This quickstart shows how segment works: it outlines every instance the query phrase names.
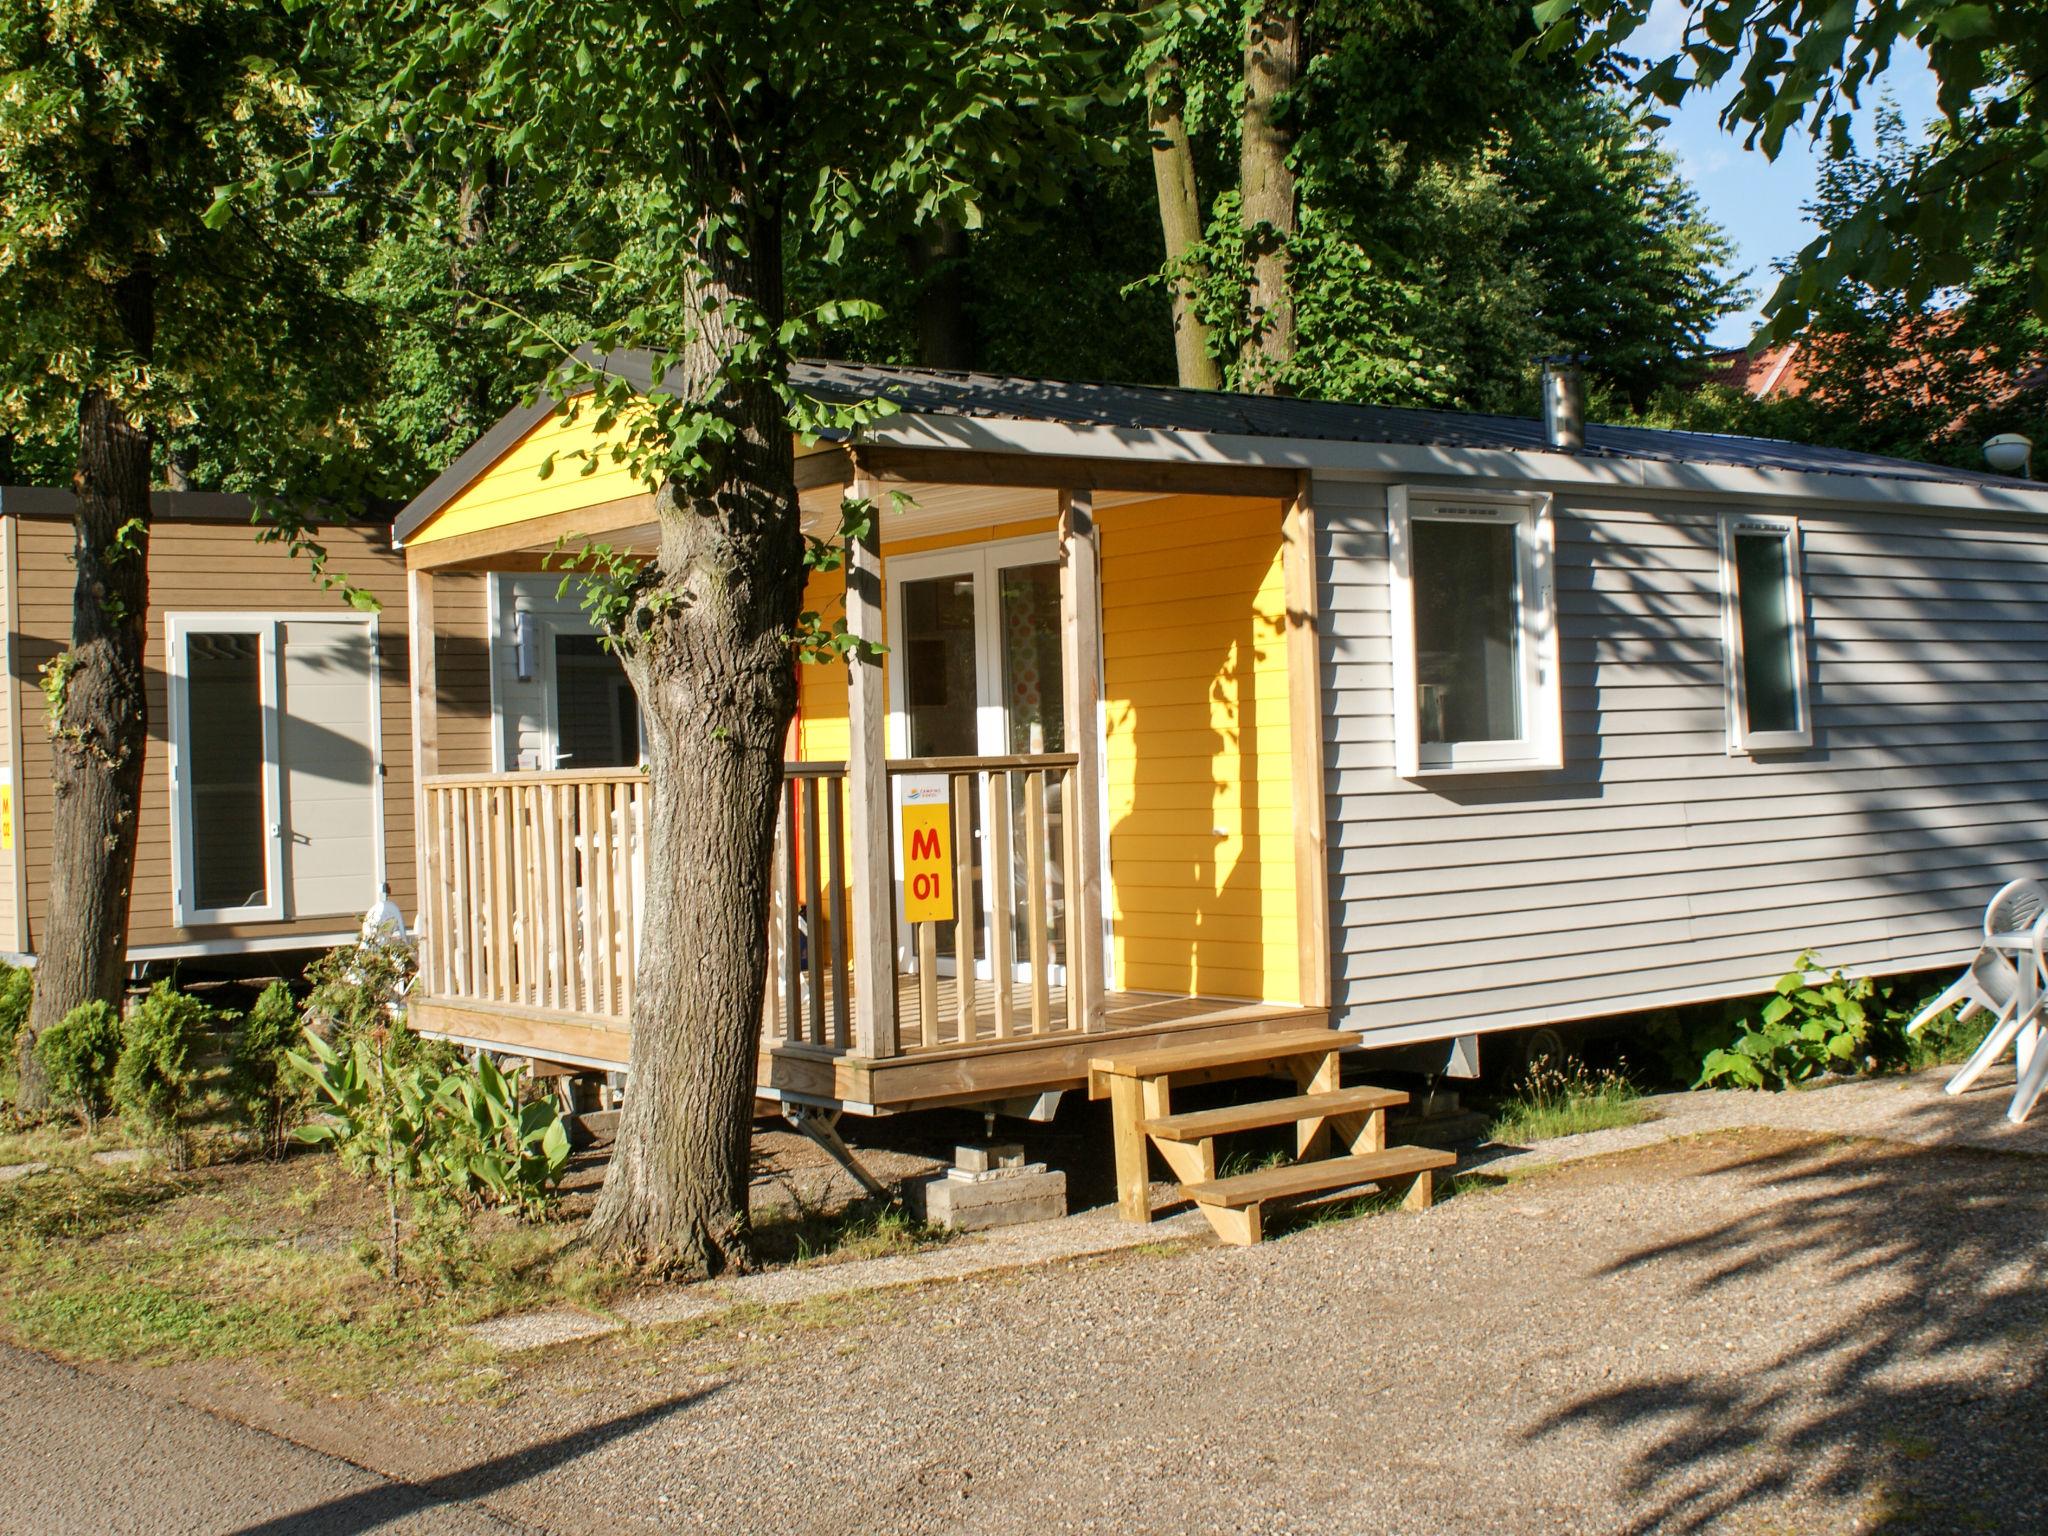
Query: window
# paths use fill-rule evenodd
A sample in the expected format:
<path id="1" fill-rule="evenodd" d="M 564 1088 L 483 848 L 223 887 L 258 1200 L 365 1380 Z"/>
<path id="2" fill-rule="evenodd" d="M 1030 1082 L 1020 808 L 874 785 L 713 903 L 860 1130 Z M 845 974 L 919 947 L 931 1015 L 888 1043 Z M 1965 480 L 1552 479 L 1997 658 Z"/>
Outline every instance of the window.
<path id="1" fill-rule="evenodd" d="M 1721 520 L 1721 552 L 1728 731 L 1730 754 L 1809 748 L 1812 744 L 1805 636 L 1806 612 L 1801 576 L 1798 525 L 1794 520 L 1727 515 Z"/>
<path id="2" fill-rule="evenodd" d="M 169 759 L 175 856 L 174 919 L 180 926 L 293 917 L 356 915 L 375 900 L 383 872 L 375 624 L 365 619 L 255 614 L 186 614 L 166 618 L 170 683 Z"/>
<path id="3" fill-rule="evenodd" d="M 1397 769 L 1405 776 L 1556 768 L 1562 765 L 1549 497 L 1476 495 L 1396 487 L 1388 492 Z"/>

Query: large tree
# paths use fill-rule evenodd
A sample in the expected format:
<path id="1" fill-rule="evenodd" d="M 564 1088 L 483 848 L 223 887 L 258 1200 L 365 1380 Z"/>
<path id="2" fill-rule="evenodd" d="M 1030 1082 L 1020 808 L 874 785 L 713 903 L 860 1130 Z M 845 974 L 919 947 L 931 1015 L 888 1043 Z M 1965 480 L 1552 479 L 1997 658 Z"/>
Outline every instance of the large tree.
<path id="1" fill-rule="evenodd" d="M 592 410 L 654 491 L 659 547 L 644 565 L 606 564 L 594 584 L 600 616 L 639 696 L 650 774 L 649 852 L 627 1103 L 591 1233 L 601 1249 L 664 1271 L 707 1271 L 746 1261 L 747 1157 L 764 966 L 768 872 L 807 553 L 794 488 L 792 433 L 847 422 L 850 414 L 796 396 L 787 382 L 791 352 L 844 313 L 829 294 L 800 312 L 790 301 L 791 270 L 813 253 L 830 269 L 854 241 L 978 223 L 987 191 L 1011 192 L 1090 150 L 1078 126 L 1097 96 L 1080 17 L 1056 4 L 692 0 L 652 12 L 629 0 L 566 0 L 543 8 L 453 0 L 327 0 L 315 48 L 356 48 L 375 91 L 370 110 L 336 122 L 309 151 L 338 186 L 398 138 L 414 153 L 406 195 L 449 228 L 461 188 L 487 162 L 543 186 L 562 171 L 546 214 L 573 253 L 550 272 L 580 297 L 580 321 L 530 333 L 531 353 L 554 389 L 590 388 Z M 580 345 L 586 358 L 640 350 L 649 367 L 638 377 L 566 358 Z"/>
<path id="2" fill-rule="evenodd" d="M 184 475 L 189 464 L 165 452 L 179 438 L 231 434 L 273 443 L 276 463 L 345 462 L 348 430 L 322 409 L 342 396 L 355 346 L 326 263 L 333 244 L 317 219 L 291 219 L 298 188 L 277 179 L 278 154 L 300 147 L 313 126 L 297 75 L 298 31 L 274 0 L 102 0 L 92 5 L 16 0 L 0 14 L 0 331 L 0 432 L 72 464 L 76 578 L 70 646 L 45 670 L 55 783 L 48 910 L 39 939 L 33 1007 L 21 1038 L 21 1102 L 34 1108 L 46 1092 L 32 1046 L 43 1030 L 83 1001 L 119 998 L 147 719 L 143 657 L 151 484 L 159 470 Z M 239 216 L 210 228 L 202 218 L 223 183 L 260 187 Z"/>

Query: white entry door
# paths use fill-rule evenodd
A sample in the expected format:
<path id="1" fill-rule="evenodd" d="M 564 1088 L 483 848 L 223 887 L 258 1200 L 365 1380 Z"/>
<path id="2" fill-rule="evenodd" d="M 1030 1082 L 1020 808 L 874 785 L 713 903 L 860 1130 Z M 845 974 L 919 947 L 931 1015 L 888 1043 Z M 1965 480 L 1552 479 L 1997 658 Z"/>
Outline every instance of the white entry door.
<path id="1" fill-rule="evenodd" d="M 890 695 L 889 746 L 892 758 L 1004 756 L 1066 751 L 1060 616 L 1060 572 L 1056 539 L 1046 536 L 921 555 L 893 556 L 886 565 Z M 976 916 L 973 962 L 978 975 L 988 976 L 987 928 L 994 910 L 980 853 L 989 816 L 985 786 L 972 813 L 974 848 L 955 857 L 973 856 L 982 905 Z M 1063 908 L 1062 807 L 1056 798 L 1048 805 L 1054 944 L 1053 982 L 1064 981 L 1064 926 L 1055 915 Z M 940 970 L 950 975 L 958 963 L 951 929 L 940 933 Z M 1013 779 L 1013 825 L 1022 826 L 1022 785 Z M 1021 852 L 1006 874 L 1013 884 L 1023 879 Z M 1010 906 L 1021 926 L 1030 903 L 1014 899 Z M 1029 954 L 1019 932 L 1012 953 Z M 907 949 L 899 963 L 913 964 Z"/>

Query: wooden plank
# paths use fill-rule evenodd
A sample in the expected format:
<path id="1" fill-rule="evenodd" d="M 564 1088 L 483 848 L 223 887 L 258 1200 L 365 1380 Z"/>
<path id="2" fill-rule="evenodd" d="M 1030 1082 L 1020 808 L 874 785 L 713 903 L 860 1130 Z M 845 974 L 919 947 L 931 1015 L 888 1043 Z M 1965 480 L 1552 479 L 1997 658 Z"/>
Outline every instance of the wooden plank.
<path id="1" fill-rule="evenodd" d="M 1294 1057 L 1316 1055 L 1358 1044 L 1363 1036 L 1355 1032 L 1314 1028 L 1212 1043 L 1182 1045 L 1095 1055 L 1089 1062 L 1090 1077 L 1163 1075 L 1268 1062 L 1278 1062 Z"/>
<path id="2" fill-rule="evenodd" d="M 1091 499 L 1084 489 L 1063 492 L 1060 518 L 1062 657 L 1067 748 L 1076 756 L 1064 812 L 1075 823 L 1075 868 L 1068 870 L 1068 901 L 1080 908 L 1073 930 L 1079 941 L 1068 957 L 1069 994 L 1079 994 L 1082 1028 L 1095 1031 L 1104 1028 L 1104 968 L 1100 951 L 1100 915 L 1103 910 L 1101 833 L 1104 760 L 1101 717 L 1102 641 L 1100 556 Z"/>
<path id="3" fill-rule="evenodd" d="M 1067 1029 L 1083 1030 L 1089 1028 L 1085 1007 L 1085 989 L 1076 984 L 1078 969 L 1089 951 L 1084 930 L 1087 918 L 1085 903 L 1078 899 L 1079 891 L 1076 876 L 1080 867 L 1078 827 L 1073 791 L 1075 772 L 1070 769 L 1062 772 L 1061 859 L 1060 869 L 1063 893 L 1064 945 L 1067 983 L 1063 998 Z"/>
<path id="4" fill-rule="evenodd" d="M 597 867 L 593 835 L 592 783 L 585 781 L 576 786 L 574 796 L 576 810 L 577 876 L 580 915 L 577 951 L 582 975 L 583 1012 L 595 1016 L 603 1013 L 599 983 L 600 962 L 594 878 Z"/>
<path id="5" fill-rule="evenodd" d="M 561 938 L 562 1008 L 569 1012 L 585 1011 L 585 996 L 579 988 L 582 948 L 576 881 L 578 864 L 575 842 L 575 791 L 567 786 L 551 783 L 548 787 L 556 798 L 559 922 Z"/>
<path id="6" fill-rule="evenodd" d="M 545 1006 L 538 989 L 539 966 L 536 951 L 538 936 L 534 895 L 534 882 L 539 863 L 533 856 L 536 829 L 532 818 L 533 786 L 521 783 L 512 789 L 511 849 L 516 874 L 515 901 L 517 921 L 516 934 L 518 949 L 516 973 L 518 1001 L 531 1006 Z"/>
<path id="7" fill-rule="evenodd" d="M 980 780 L 974 775 L 954 775 L 951 780 L 956 913 L 954 927 L 956 984 L 955 988 L 956 1040 L 965 1045 L 976 1039 L 978 1001 L 975 971 L 975 888 L 974 871 L 977 855 L 974 837 L 974 800 Z"/>
<path id="8" fill-rule="evenodd" d="M 500 557 L 523 553 L 537 557 L 547 555 L 562 538 L 575 542 L 655 524 L 656 518 L 652 493 L 644 492 L 579 509 L 522 520 L 471 533 L 409 545 L 404 552 L 409 574 L 456 568 L 509 569 L 512 563 Z"/>
<path id="9" fill-rule="evenodd" d="M 409 688 L 414 770 L 416 916 L 427 911 L 430 894 L 436 892 L 445 876 L 437 840 L 427 834 L 425 781 L 439 772 L 438 675 L 435 648 L 435 584 L 431 571 L 408 572 L 407 584 Z M 423 940 L 423 971 L 435 975 L 434 952 L 451 945 L 453 933 L 429 922 Z M 7 585 L 11 605 L 15 582 L 12 568 L 13 544 L 9 539 Z M 10 699 L 18 685 L 10 654 L 9 677 Z M 17 835 L 16 866 L 22 864 L 22 839 Z M 12 652 L 14 625 L 10 621 L 8 645 Z M 25 928 L 25 910 L 17 917 Z M 20 811 L 17 789 L 17 818 Z"/>
<path id="10" fill-rule="evenodd" d="M 622 997 L 621 1015 L 629 1019 L 632 1015 L 637 976 L 637 948 L 635 936 L 638 892 L 633 879 L 636 853 L 642 834 L 639 814 L 645 786 L 638 780 L 627 780 L 618 786 L 619 848 L 617 859 L 617 894 L 619 963 Z"/>
<path id="11" fill-rule="evenodd" d="M 984 875 L 992 911 L 990 941 L 993 1014 L 996 1038 L 1007 1039 L 1014 1034 L 1014 870 L 1012 854 L 1012 774 L 1000 769 L 990 774 L 990 823 L 988 839 L 988 859 Z"/>
<path id="12" fill-rule="evenodd" d="M 918 958 L 918 1019 L 920 1045 L 931 1046 L 938 1044 L 939 996 L 937 925 L 931 921 L 915 924 Z"/>
<path id="13" fill-rule="evenodd" d="M 1112 1122 L 1119 1216 L 1123 1221 L 1143 1223 L 1151 1220 L 1149 1160 L 1150 1143 L 1142 1128 L 1149 1115 L 1143 1083 L 1132 1077 L 1118 1077 L 1111 1082 Z"/>
<path id="14" fill-rule="evenodd" d="M 855 477 L 851 494 L 875 508 L 864 535 L 848 540 L 845 562 L 845 612 L 849 634 L 872 645 L 847 658 L 849 743 L 847 768 L 852 896 L 855 1051 L 864 1058 L 890 1058 L 898 1053 L 894 934 L 894 888 L 886 757 L 886 682 L 880 647 L 885 644 L 880 533 L 882 489 L 864 473 Z"/>
<path id="15" fill-rule="evenodd" d="M 1312 477 L 1304 472 L 1286 510 L 1283 528 L 1283 586 L 1285 602 L 1297 937 L 1299 942 L 1299 1001 L 1308 1006 L 1327 1006 L 1330 993 L 1331 963 L 1330 905 L 1328 880 L 1319 588 L 1317 578 L 1317 527 L 1312 496 Z"/>
<path id="16" fill-rule="evenodd" d="M 1199 1204 L 1241 1208 L 1259 1202 L 1333 1191 L 1357 1185 L 1389 1181 L 1455 1165 L 1456 1154 L 1432 1148 L 1396 1147 L 1377 1152 L 1280 1165 L 1229 1178 L 1183 1186 L 1183 1193 Z"/>
<path id="17" fill-rule="evenodd" d="M 918 448 L 888 445 L 862 445 L 857 454 L 861 473 L 885 479 L 917 481 L 946 485 L 1040 486 L 1047 489 L 1080 488 L 1150 492 L 1283 497 L 1291 494 L 1297 476 L 1293 470 L 1230 464 L 1181 464 L 1139 460 L 1125 453 L 1099 459 L 1035 453 Z"/>
<path id="18" fill-rule="evenodd" d="M 1031 1033 L 1044 1035 L 1049 1029 L 1050 946 L 1048 937 L 1045 773 L 1033 770 L 1025 776 L 1026 802 L 1026 846 L 1027 884 L 1026 902 Z"/>
<path id="19" fill-rule="evenodd" d="M 849 934 L 844 837 L 845 780 L 843 774 L 823 778 L 827 795 L 826 837 L 829 857 L 832 953 L 831 958 L 833 1023 L 832 1044 L 845 1050 L 851 1043 L 850 1001 L 851 993 L 848 959 Z"/>
<path id="20" fill-rule="evenodd" d="M 779 954 L 781 959 L 780 986 L 783 1009 L 783 1038 L 795 1044 L 805 1039 L 803 1023 L 802 966 L 796 872 L 799 858 L 798 831 L 793 795 L 795 786 L 786 785 L 780 796 L 778 816 L 778 894 L 780 909 Z"/>
<path id="21" fill-rule="evenodd" d="M 809 1006 L 809 1039 L 823 1046 L 828 1037 L 825 984 L 826 938 L 821 864 L 820 823 L 817 779 L 802 779 L 793 784 L 802 804 L 802 858 L 808 933 L 805 946 L 805 967 Z"/>
<path id="22" fill-rule="evenodd" d="M 1402 1091 L 1368 1086 L 1328 1092 L 1312 1093 L 1172 1115 L 1147 1121 L 1146 1132 L 1157 1139 L 1185 1142 L 1342 1114 L 1369 1112 L 1407 1104 L 1410 1096 Z"/>

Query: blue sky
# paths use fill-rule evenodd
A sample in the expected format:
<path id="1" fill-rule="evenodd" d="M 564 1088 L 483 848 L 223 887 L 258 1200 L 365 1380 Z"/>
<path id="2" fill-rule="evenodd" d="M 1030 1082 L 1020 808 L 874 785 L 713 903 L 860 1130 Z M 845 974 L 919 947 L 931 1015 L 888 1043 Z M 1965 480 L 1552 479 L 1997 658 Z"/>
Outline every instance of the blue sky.
<path id="1" fill-rule="evenodd" d="M 1725 320 L 1715 335 L 1717 345 L 1745 345 L 1757 325 L 1759 307 L 1776 281 L 1771 262 L 1797 252 L 1817 231 L 1802 211 L 1816 184 L 1817 156 L 1804 139 L 1788 141 L 1775 162 L 1744 148 L 1740 136 L 1723 132 L 1716 119 L 1728 93 L 1723 91 L 1710 98 L 1696 93 L 1680 109 L 1665 112 L 1673 120 L 1662 136 L 1701 198 L 1709 215 L 1725 229 L 1738 251 L 1732 270 L 1749 272 L 1744 285 L 1754 293 L 1750 308 Z M 1898 105 L 1909 123 L 1919 124 L 1934 116 L 1934 81 L 1922 55 L 1898 53 L 1877 86 Z M 1671 51 L 1681 38 L 1686 7 L 1682 0 L 1657 0 L 1649 25 L 1631 40 L 1628 51 L 1656 59 Z M 1867 147 L 1877 95 L 1866 91 L 1858 143 Z"/>

